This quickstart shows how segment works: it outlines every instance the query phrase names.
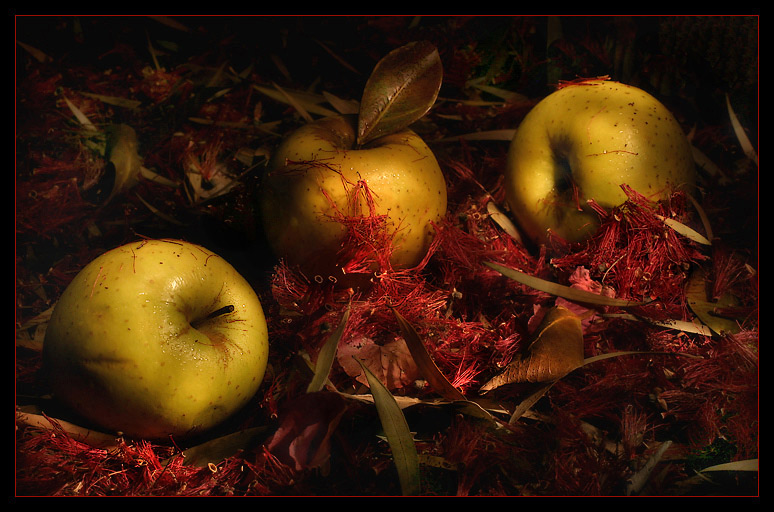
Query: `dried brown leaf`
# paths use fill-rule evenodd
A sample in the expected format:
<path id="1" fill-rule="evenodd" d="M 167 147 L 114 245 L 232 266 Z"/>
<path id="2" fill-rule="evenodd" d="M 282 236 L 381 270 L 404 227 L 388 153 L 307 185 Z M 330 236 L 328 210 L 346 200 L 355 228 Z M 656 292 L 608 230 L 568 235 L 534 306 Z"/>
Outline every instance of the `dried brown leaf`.
<path id="1" fill-rule="evenodd" d="M 583 333 L 580 317 L 563 307 L 557 305 L 547 313 L 525 350 L 514 359 L 505 370 L 482 386 L 481 391 L 486 392 L 506 384 L 527 382 L 536 383 L 556 381 L 568 373 L 583 365 Z"/>
<path id="2" fill-rule="evenodd" d="M 399 389 L 412 384 L 420 375 L 404 339 L 396 339 L 380 345 L 365 337 L 357 337 L 342 345 L 336 351 L 336 359 L 346 373 L 361 383 L 367 384 L 367 380 L 359 363 L 365 364 L 371 372 L 378 376 L 383 384 L 389 389 Z"/>

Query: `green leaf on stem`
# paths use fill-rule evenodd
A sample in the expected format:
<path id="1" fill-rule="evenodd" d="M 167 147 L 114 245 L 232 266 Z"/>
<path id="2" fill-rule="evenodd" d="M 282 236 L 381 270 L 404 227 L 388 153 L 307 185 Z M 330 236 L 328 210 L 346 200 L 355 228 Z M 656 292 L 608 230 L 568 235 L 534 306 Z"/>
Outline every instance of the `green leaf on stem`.
<path id="1" fill-rule="evenodd" d="M 390 52 L 377 63 L 365 86 L 360 105 L 358 125 L 358 144 L 362 145 L 380 137 L 404 129 L 427 113 L 437 98 L 443 79 L 443 69 L 440 57 L 435 46 L 427 41 L 416 41 L 398 48 Z"/>

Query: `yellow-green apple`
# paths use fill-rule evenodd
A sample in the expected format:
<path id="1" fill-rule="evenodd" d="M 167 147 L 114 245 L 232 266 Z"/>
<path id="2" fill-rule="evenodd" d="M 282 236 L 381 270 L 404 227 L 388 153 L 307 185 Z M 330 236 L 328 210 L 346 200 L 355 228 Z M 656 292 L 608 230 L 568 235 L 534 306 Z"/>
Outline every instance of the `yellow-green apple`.
<path id="1" fill-rule="evenodd" d="M 67 287 L 56 304 L 46 331 L 43 352 L 43 367 L 55 397 L 83 418 L 110 432 L 145 439 L 166 438 L 171 435 L 181 438 L 201 433 L 222 422 L 246 404 L 255 394 L 263 379 L 268 357 L 268 337 L 266 321 L 260 300 L 251 286 L 227 261 L 201 246 L 179 240 L 160 239 L 138 241 L 108 251 L 85 266 Z"/>
<path id="2" fill-rule="evenodd" d="M 268 242 L 277 256 L 290 265 L 298 267 L 310 278 L 332 279 L 344 286 L 351 286 L 378 269 L 371 265 L 361 273 L 347 273 L 347 253 L 351 256 L 354 247 L 346 247 L 348 240 L 356 239 L 362 245 L 354 249 L 375 253 L 384 249 L 378 240 L 369 240 L 368 236 L 348 238 L 348 230 L 368 226 L 367 221 L 359 226 L 357 219 L 380 219 L 384 221 L 383 231 L 391 242 L 389 264 L 394 268 L 409 268 L 419 263 L 426 254 L 434 232 L 432 225 L 446 215 L 447 193 L 444 177 L 433 152 L 417 134 L 409 129 L 383 136 L 361 147 L 356 147 L 356 116 L 330 116 L 304 125 L 289 135 L 278 147 L 267 167 L 260 200 L 264 228 Z M 343 222 L 355 218 L 355 223 Z"/>
<path id="3" fill-rule="evenodd" d="M 571 242 L 581 241 L 589 237 L 598 226 L 598 216 L 589 209 L 586 201 L 593 200 L 605 209 L 619 206 L 628 199 L 621 186 L 626 185 L 655 201 L 665 198 L 678 189 L 689 190 L 695 183 L 695 168 L 690 146 L 682 128 L 670 111 L 654 97 L 641 89 L 621 83 L 602 79 L 594 79 L 567 85 L 544 98 L 525 117 L 518 127 L 510 145 L 504 179 L 507 202 L 525 234 L 538 243 L 546 242 L 549 231 Z"/>

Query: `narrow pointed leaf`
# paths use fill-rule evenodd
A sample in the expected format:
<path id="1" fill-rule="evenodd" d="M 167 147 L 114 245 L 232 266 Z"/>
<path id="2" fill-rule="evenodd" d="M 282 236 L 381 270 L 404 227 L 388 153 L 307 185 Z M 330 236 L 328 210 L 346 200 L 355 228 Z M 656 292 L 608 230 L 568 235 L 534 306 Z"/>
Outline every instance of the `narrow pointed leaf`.
<path id="1" fill-rule="evenodd" d="M 685 290 L 686 299 L 690 308 L 699 319 L 704 324 L 714 332 L 721 335 L 726 332 L 733 333 L 739 332 L 740 328 L 736 321 L 732 319 L 719 316 L 716 312 L 718 308 L 732 306 L 736 305 L 737 301 L 733 295 L 727 294 L 720 298 L 717 302 L 708 299 L 706 277 L 705 272 L 699 268 L 692 273 L 687 282 Z"/>
<path id="2" fill-rule="evenodd" d="M 730 120 L 734 131 L 744 152 L 750 160 L 757 164 L 758 164 L 758 158 L 757 153 L 749 139 L 746 132 L 742 126 L 731 104 L 729 96 L 726 93 L 726 102 Z"/>
<path id="3" fill-rule="evenodd" d="M 641 321 L 664 328 L 679 330 L 685 332 L 693 333 L 708 336 L 712 335 L 711 329 L 707 326 L 699 322 L 676 320 L 658 320 L 636 315 L 622 313 L 624 314 L 603 314 L 602 316 L 606 318 L 618 318 L 633 321 Z"/>
<path id="4" fill-rule="evenodd" d="M 522 238 L 518 229 L 510 219 L 497 205 L 494 201 L 489 201 L 487 204 L 487 211 L 491 219 L 516 241 L 521 242 Z"/>
<path id="5" fill-rule="evenodd" d="M 96 131 L 96 127 L 80 109 L 72 103 L 69 99 L 65 97 L 64 99 L 68 107 L 81 125 L 85 128 L 91 131 Z"/>
<path id="6" fill-rule="evenodd" d="M 52 60 L 52 58 L 42 51 L 30 45 L 24 43 L 20 41 L 16 41 L 16 45 L 17 44 L 24 49 L 37 60 L 42 63 Z"/>
<path id="7" fill-rule="evenodd" d="M 333 106 L 335 110 L 341 114 L 348 115 L 357 115 L 359 112 L 359 102 L 356 100 L 348 100 L 340 98 L 324 90 L 322 94 L 331 106 Z"/>
<path id="8" fill-rule="evenodd" d="M 180 226 L 184 226 L 186 224 L 171 216 L 166 214 L 151 204 L 140 195 L 139 194 L 135 194 L 138 199 L 155 215 L 159 217 L 172 224 Z"/>
<path id="9" fill-rule="evenodd" d="M 513 424 L 520 418 L 526 414 L 533 405 L 543 397 L 558 380 L 558 379 L 543 384 L 535 390 L 521 402 L 511 414 L 509 423 Z M 656 352 L 648 351 L 644 352 L 638 351 L 621 351 L 619 352 L 606 353 L 589 357 L 584 359 L 581 366 L 584 366 L 608 359 L 622 356 L 661 355 L 687 357 L 701 360 L 701 356 L 697 356 L 690 354 L 667 352 Z"/>
<path id="10" fill-rule="evenodd" d="M 641 469 L 630 477 L 626 490 L 627 495 L 635 494 L 641 491 L 649 479 L 652 472 L 660 461 L 666 451 L 671 445 L 673 441 L 666 441 L 660 445 L 655 454 L 652 455 Z"/>
<path id="11" fill-rule="evenodd" d="M 427 351 L 419 335 L 411 324 L 393 308 L 392 310 L 397 320 L 404 338 L 413 358 L 423 377 L 429 382 L 433 389 L 445 398 L 451 400 L 465 400 L 464 395 L 451 384 L 437 367 Z"/>
<path id="12" fill-rule="evenodd" d="M 702 359 L 702 356 L 698 356 L 693 354 L 678 352 L 643 351 L 618 351 L 616 352 L 604 353 L 584 359 L 583 366 L 595 363 L 599 361 L 622 356 L 627 356 L 658 355 L 684 357 L 695 359 Z"/>
<path id="13" fill-rule="evenodd" d="M 720 185 L 729 185 L 730 180 L 720 167 L 711 160 L 710 157 L 705 154 L 691 143 L 691 149 L 694 161 L 700 169 L 712 176 L 717 178 Z"/>
<path id="14" fill-rule="evenodd" d="M 536 390 L 524 399 L 516 408 L 512 413 L 508 424 L 515 424 L 517 420 L 523 416 L 537 401 L 545 395 L 556 382 L 556 380 L 542 385 Z"/>
<path id="15" fill-rule="evenodd" d="M 253 447 L 261 440 L 266 437 L 268 429 L 262 426 L 236 432 L 210 440 L 187 449 L 183 452 L 185 457 L 184 465 L 200 467 L 204 467 L 210 464 L 217 464 L 229 457 L 235 456 L 241 451 L 246 451 Z"/>
<path id="16" fill-rule="evenodd" d="M 643 305 L 647 302 L 613 298 L 563 285 L 538 278 L 508 267 L 492 262 L 484 262 L 485 265 L 509 278 L 534 289 L 573 301 L 578 302 L 607 306 L 629 307 Z"/>
<path id="17" fill-rule="evenodd" d="M 393 396 L 380 381 L 363 363 L 358 360 L 367 378 L 381 424 L 391 449 L 396 467 L 403 495 L 418 495 L 420 490 L 419 458 L 412 435 L 402 411 Z"/>
<path id="18" fill-rule="evenodd" d="M 80 442 L 93 447 L 110 451 L 118 447 L 118 442 L 115 435 L 108 434 L 98 431 L 93 430 L 59 419 L 50 417 L 44 414 L 21 412 L 17 412 L 16 417 L 18 421 L 27 425 L 48 430 L 60 431 Z"/>
<path id="19" fill-rule="evenodd" d="M 278 85 L 275 82 L 274 86 L 285 99 L 306 121 L 307 122 L 311 122 L 313 119 L 311 115 L 301 103 L 296 100 L 296 98 L 291 95 Z"/>
<path id="20" fill-rule="evenodd" d="M 161 185 L 167 186 L 173 188 L 177 188 L 181 185 L 177 182 L 169 179 L 141 165 L 140 170 L 140 175 L 145 179 L 154 183 Z"/>
<path id="21" fill-rule="evenodd" d="M 674 219 L 656 215 L 656 218 L 658 218 L 677 233 L 691 240 L 704 245 L 711 245 L 711 242 L 707 238 L 686 225 Z"/>
<path id="22" fill-rule="evenodd" d="M 748 459 L 744 460 L 736 461 L 711 466 L 701 470 L 701 472 L 722 471 L 748 471 L 757 472 L 759 469 L 758 459 Z"/>
<path id="23" fill-rule="evenodd" d="M 503 129 L 501 130 L 492 130 L 466 133 L 458 135 L 449 136 L 439 140 L 436 142 L 456 142 L 462 139 L 474 141 L 476 140 L 485 141 L 506 141 L 510 142 L 513 138 L 515 134 L 515 129 Z"/>
<path id="24" fill-rule="evenodd" d="M 350 313 L 350 308 L 347 307 L 337 327 L 333 332 L 324 345 L 321 350 L 316 361 L 314 375 L 312 381 L 308 384 L 307 392 L 314 392 L 322 390 L 330 372 L 335 356 L 338 345 L 346 326 Z"/>
<path id="25" fill-rule="evenodd" d="M 287 104 L 296 109 L 302 116 L 306 116 L 311 113 L 323 116 L 333 116 L 338 115 L 336 111 L 324 107 L 318 104 L 325 101 L 325 97 L 312 95 L 295 91 L 290 91 L 284 88 L 280 89 L 276 84 L 274 89 L 254 84 L 253 87 L 263 94 L 279 102 Z"/>
<path id="26" fill-rule="evenodd" d="M 688 194 L 687 196 L 693 205 L 699 215 L 703 226 L 706 233 L 706 238 L 711 241 L 714 237 L 712 227 L 708 217 L 704 209 L 692 195 Z"/>
<path id="27" fill-rule="evenodd" d="M 505 100 L 507 103 L 524 102 L 528 101 L 528 98 L 522 94 L 493 86 L 475 82 L 470 85 L 482 91 Z"/>
<path id="28" fill-rule="evenodd" d="M 127 98 L 97 94 L 85 92 L 81 92 L 82 95 L 96 99 L 101 101 L 106 104 L 130 109 L 134 109 L 138 108 L 141 104 L 141 102 L 137 100 L 132 100 Z"/>
<path id="29" fill-rule="evenodd" d="M 358 127 L 358 144 L 362 145 L 381 136 L 396 132 L 407 127 L 427 113 L 434 103 L 439 93 L 443 78 L 443 68 L 437 49 L 429 42 L 417 41 L 393 50 L 377 63 L 366 84 L 360 104 Z"/>

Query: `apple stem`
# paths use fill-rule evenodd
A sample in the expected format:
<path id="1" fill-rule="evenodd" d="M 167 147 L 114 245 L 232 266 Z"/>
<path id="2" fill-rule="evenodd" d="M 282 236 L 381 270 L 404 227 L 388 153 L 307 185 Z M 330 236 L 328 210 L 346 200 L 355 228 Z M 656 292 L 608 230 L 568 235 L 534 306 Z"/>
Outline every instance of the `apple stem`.
<path id="1" fill-rule="evenodd" d="M 206 324 L 211 320 L 227 314 L 232 313 L 235 309 L 234 305 L 227 305 L 216 310 L 208 314 L 206 317 L 202 318 L 195 319 L 191 321 L 191 326 L 197 329 Z"/>
<path id="2" fill-rule="evenodd" d="M 220 316 L 233 312 L 235 308 L 234 305 L 228 305 L 214 311 L 211 313 L 205 318 L 210 319 Z"/>

